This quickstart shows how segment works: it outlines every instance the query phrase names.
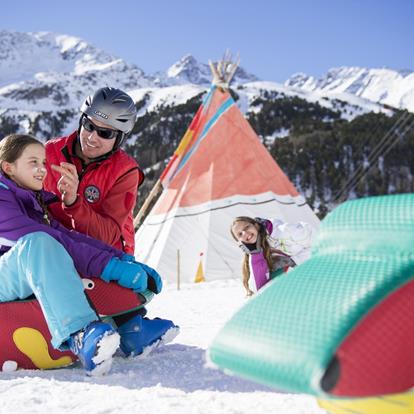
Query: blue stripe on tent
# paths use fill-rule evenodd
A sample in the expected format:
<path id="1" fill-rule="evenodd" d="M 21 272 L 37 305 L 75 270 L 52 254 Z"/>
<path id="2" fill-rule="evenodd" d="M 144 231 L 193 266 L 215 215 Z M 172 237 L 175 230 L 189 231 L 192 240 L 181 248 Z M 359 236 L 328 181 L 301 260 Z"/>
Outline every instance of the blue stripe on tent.
<path id="1" fill-rule="evenodd" d="M 208 132 L 209 130 L 218 119 L 226 111 L 232 106 L 234 102 L 232 98 L 230 97 L 229 99 L 225 101 L 217 111 L 215 115 L 213 116 L 209 122 L 207 122 L 202 133 L 200 135 L 198 142 L 200 142 L 205 136 Z"/>
<path id="2" fill-rule="evenodd" d="M 182 169 L 195 150 L 196 150 L 211 128 L 226 111 L 234 104 L 234 101 L 230 96 L 218 109 L 212 118 L 206 124 L 202 132 L 196 142 L 188 152 L 183 158 L 178 166 L 174 175 L 171 179 Z"/>
<path id="3" fill-rule="evenodd" d="M 216 88 L 215 86 L 212 86 L 207 94 L 203 100 L 202 105 L 204 108 L 208 106 L 209 105 L 214 92 Z"/>

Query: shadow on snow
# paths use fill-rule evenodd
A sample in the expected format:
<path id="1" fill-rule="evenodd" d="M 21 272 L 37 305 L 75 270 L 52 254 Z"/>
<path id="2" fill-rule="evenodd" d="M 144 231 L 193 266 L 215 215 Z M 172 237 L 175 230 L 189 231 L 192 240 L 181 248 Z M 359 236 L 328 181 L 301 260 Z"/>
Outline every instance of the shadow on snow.
<path id="1" fill-rule="evenodd" d="M 225 392 L 235 392 L 239 393 L 256 391 L 269 392 L 276 392 L 274 389 L 246 380 L 233 376 L 227 375 L 220 370 L 206 366 L 206 350 L 197 347 L 179 344 L 170 344 L 155 350 L 148 356 L 144 358 L 123 358 L 120 353 L 115 356 L 112 371 L 105 377 L 87 377 L 78 363 L 70 367 L 63 369 L 40 371 L 23 370 L 11 373 L 0 373 L 0 381 L 28 377 L 57 381 L 78 381 L 112 386 L 120 386 L 131 389 L 138 389 L 157 386 L 168 388 L 180 389 L 184 392 L 191 392 L 202 390 Z"/>

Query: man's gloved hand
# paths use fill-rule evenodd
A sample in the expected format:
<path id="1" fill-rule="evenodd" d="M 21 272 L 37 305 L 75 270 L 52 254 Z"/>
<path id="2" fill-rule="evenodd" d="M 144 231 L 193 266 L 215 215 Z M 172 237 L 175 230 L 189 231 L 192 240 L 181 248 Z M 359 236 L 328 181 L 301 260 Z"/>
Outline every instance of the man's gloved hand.
<path id="1" fill-rule="evenodd" d="M 134 263 L 140 265 L 146 272 L 148 277 L 147 284 L 147 288 L 156 294 L 160 293 L 162 289 L 163 284 L 160 275 L 154 269 L 142 263 L 136 262 L 134 256 L 125 253 L 121 256 L 120 260 L 123 262 Z"/>
<path id="2" fill-rule="evenodd" d="M 147 270 L 141 264 L 134 262 L 125 262 L 116 257 L 113 257 L 104 268 L 101 277 L 105 282 L 113 281 L 117 281 L 119 285 L 126 287 L 138 292 L 142 292 L 147 289 L 148 279 Z"/>

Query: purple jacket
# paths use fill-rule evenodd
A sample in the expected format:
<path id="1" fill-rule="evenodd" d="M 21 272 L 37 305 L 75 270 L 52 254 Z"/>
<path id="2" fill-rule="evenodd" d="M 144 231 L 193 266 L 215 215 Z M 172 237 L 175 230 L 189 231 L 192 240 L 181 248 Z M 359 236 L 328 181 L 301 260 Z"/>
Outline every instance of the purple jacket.
<path id="1" fill-rule="evenodd" d="M 51 226 L 43 224 L 43 210 L 36 199 L 34 191 L 23 189 L 10 180 L 0 173 L 0 256 L 8 250 L 23 236 L 34 232 L 45 232 L 61 243 L 72 258 L 78 272 L 87 277 L 99 277 L 102 273 L 104 268 L 111 258 L 123 256 L 123 252 L 92 238 L 72 230 L 68 230 L 51 217 Z M 46 203 L 55 197 L 55 195 L 42 190 L 41 193 Z"/>
<path id="2" fill-rule="evenodd" d="M 254 277 L 256 288 L 258 290 L 264 286 L 271 278 L 275 277 L 278 273 L 303 262 L 310 256 L 311 243 L 314 232 L 311 226 L 305 222 L 288 223 L 276 218 L 271 220 L 267 219 L 257 218 L 255 220 L 265 227 L 267 234 L 267 242 L 271 249 L 271 254 L 273 266 L 270 270 L 258 241 L 256 243 L 256 249 L 249 252 L 249 262 L 250 270 Z"/>

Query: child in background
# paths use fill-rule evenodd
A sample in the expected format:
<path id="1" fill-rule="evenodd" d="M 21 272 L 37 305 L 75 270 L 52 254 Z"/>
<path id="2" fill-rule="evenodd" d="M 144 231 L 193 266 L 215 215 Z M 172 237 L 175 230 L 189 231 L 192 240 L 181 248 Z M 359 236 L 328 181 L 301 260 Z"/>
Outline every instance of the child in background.
<path id="1" fill-rule="evenodd" d="M 24 299 L 34 294 L 39 302 L 52 337 L 52 347 L 63 350 L 70 349 L 80 360 L 88 375 L 102 375 L 111 368 L 112 358 L 119 345 L 126 355 L 142 353 L 142 345 L 153 343 L 171 328 L 177 328 L 171 321 L 157 318 L 153 320 L 140 319 L 140 328 L 133 331 L 120 325 L 118 332 L 110 324 L 102 322 L 90 305 L 85 295 L 80 275 L 100 277 L 107 282 L 112 280 L 137 292 L 142 292 L 148 288 L 158 294 L 162 287 L 161 278 L 155 270 L 143 264 L 134 261 L 133 257 L 88 236 L 66 229 L 50 216 L 46 205 L 55 195 L 41 190 L 46 174 L 45 161 L 45 150 L 43 144 L 30 135 L 9 135 L 0 141 L 0 302 Z"/>
<path id="2" fill-rule="evenodd" d="M 270 280 L 291 268 L 303 262 L 310 257 L 310 250 L 313 234 L 313 228 L 307 223 L 301 222 L 294 224 L 284 222 L 278 219 L 271 219 L 254 218 L 241 216 L 234 219 L 230 229 L 233 237 L 239 244 L 239 246 L 245 254 L 243 265 L 243 284 L 249 297 L 253 292 L 249 283 L 250 275 L 253 274 L 256 291 L 260 289 Z"/>

